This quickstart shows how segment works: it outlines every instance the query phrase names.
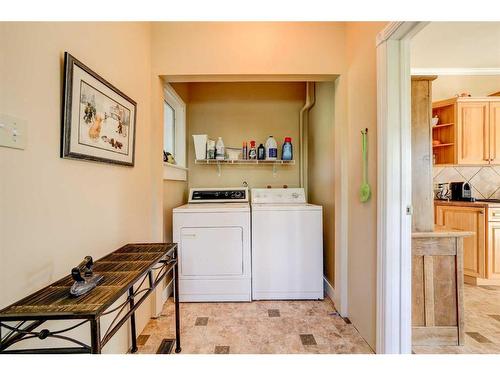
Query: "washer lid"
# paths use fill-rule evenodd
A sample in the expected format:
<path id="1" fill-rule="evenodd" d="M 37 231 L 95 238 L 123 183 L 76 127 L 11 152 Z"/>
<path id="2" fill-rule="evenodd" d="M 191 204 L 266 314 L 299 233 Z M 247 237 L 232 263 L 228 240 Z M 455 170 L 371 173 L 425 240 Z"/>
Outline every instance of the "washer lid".
<path id="1" fill-rule="evenodd" d="M 197 212 L 202 213 L 206 213 L 215 212 L 213 213 L 222 212 L 250 212 L 250 207 L 248 203 L 190 203 L 173 209 L 173 213 L 193 213 Z"/>
<path id="2" fill-rule="evenodd" d="M 289 203 L 287 204 L 271 204 L 265 203 L 267 204 L 254 203 L 252 206 L 252 211 L 321 211 L 323 206 L 311 204 L 306 203 L 300 204 Z"/>

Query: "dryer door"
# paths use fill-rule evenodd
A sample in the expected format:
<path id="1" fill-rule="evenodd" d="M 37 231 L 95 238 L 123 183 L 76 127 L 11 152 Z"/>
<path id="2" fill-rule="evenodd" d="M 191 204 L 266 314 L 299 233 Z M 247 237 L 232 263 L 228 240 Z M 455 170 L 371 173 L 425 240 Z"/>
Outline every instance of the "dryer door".
<path id="1" fill-rule="evenodd" d="M 243 232 L 241 227 L 185 227 L 181 229 L 181 239 L 180 272 L 182 276 L 234 276 L 243 274 Z"/>

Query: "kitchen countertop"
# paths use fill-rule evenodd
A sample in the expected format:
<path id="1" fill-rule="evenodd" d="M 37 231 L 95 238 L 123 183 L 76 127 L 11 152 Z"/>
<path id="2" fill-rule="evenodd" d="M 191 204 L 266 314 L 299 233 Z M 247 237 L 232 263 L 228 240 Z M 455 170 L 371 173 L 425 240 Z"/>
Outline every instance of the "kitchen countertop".
<path id="1" fill-rule="evenodd" d="M 434 231 L 432 232 L 412 232 L 412 238 L 429 238 L 458 237 L 466 237 L 473 236 L 474 232 L 455 230 L 447 228 L 443 226 L 435 226 Z"/>
<path id="2" fill-rule="evenodd" d="M 477 201 L 473 202 L 465 201 L 456 201 L 438 200 L 434 200 L 434 204 L 445 205 L 453 206 L 470 207 L 500 207 L 500 202 L 491 202 Z"/>

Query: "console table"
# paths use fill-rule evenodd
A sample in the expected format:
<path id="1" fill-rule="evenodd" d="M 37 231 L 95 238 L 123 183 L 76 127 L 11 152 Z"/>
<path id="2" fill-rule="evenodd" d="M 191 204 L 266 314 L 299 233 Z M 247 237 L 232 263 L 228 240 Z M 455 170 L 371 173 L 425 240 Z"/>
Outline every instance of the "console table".
<path id="1" fill-rule="evenodd" d="M 102 347 L 107 343 L 126 321 L 130 319 L 132 343 L 131 352 L 137 352 L 135 312 L 167 274 L 173 270 L 175 309 L 176 343 L 175 352 L 181 352 L 180 331 L 177 244 L 150 243 L 148 244 L 128 244 L 95 262 L 93 271 L 104 276 L 101 283 L 87 294 L 77 297 L 70 296 L 69 290 L 73 282 L 71 274 L 5 308 L 0 311 L 0 353 L 51 353 L 55 354 L 72 353 L 101 353 Z M 48 338 L 62 340 L 77 345 L 73 347 L 58 347 L 23 349 L 7 349 L 14 344 L 32 339 L 44 340 Z M 73 330 L 88 323 L 90 330 L 90 345 L 67 335 Z M 48 321 L 74 321 L 67 327 L 58 330 L 36 329 Z M 101 333 L 100 318 L 113 313 L 117 313 L 106 332 Z M 125 301 L 110 309 L 111 306 L 127 293 Z"/>

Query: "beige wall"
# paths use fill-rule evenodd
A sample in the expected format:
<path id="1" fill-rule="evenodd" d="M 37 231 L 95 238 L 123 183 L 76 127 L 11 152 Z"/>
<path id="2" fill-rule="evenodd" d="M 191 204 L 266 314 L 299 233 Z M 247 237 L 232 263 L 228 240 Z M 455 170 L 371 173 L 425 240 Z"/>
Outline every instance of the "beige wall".
<path id="1" fill-rule="evenodd" d="M 172 211 L 173 209 L 186 203 L 187 199 L 187 182 L 183 181 L 165 180 L 163 184 L 164 190 L 163 204 L 164 222 L 164 242 L 172 242 Z"/>
<path id="2" fill-rule="evenodd" d="M 386 23 L 360 23 L 356 22 L 347 24 L 347 30 L 348 88 L 348 115 L 349 131 L 348 135 L 349 149 L 349 232 L 348 236 L 349 256 L 349 305 L 350 319 L 362 335 L 373 348 L 375 344 L 376 312 L 376 294 L 377 212 L 376 208 L 377 196 L 376 188 L 377 184 L 377 137 L 376 121 L 377 117 L 376 98 L 376 54 L 375 37 L 384 27 Z M 364 128 L 368 128 L 368 148 L 369 180 L 372 190 L 372 198 L 366 203 L 361 203 L 359 199 L 359 189 L 362 179 L 361 137 L 360 132 Z"/>
<path id="3" fill-rule="evenodd" d="M 189 101 L 187 105 L 187 122 L 189 183 L 189 187 L 241 186 L 243 181 L 247 182 L 250 188 L 267 186 L 280 187 L 285 184 L 291 187 L 299 187 L 299 165 L 295 165 L 279 167 L 275 176 L 272 172 L 272 166 L 263 165 L 255 166 L 249 165 L 223 166 L 221 176 L 217 175 L 216 166 L 195 165 L 193 134 L 208 134 L 210 139 L 217 140 L 218 135 L 222 137 L 226 147 L 242 148 L 242 141 L 255 140 L 257 148 L 260 143 L 264 144 L 269 135 L 273 135 L 278 142 L 279 156 L 281 155 L 281 146 L 285 136 L 290 136 L 294 145 L 294 157 L 297 161 L 299 157 L 298 143 L 299 113 L 305 101 L 305 85 L 301 83 L 264 83 L 199 83 L 189 84 Z"/>
<path id="4" fill-rule="evenodd" d="M 318 82 L 315 86 L 315 103 L 309 112 L 308 137 L 308 180 L 309 202 L 323 206 L 323 232 L 324 254 L 324 274 L 333 287 L 335 283 L 334 271 L 335 267 L 335 175 L 334 164 L 335 160 L 334 139 L 334 122 L 335 82 Z"/>
<path id="5" fill-rule="evenodd" d="M 344 23 L 338 22 L 164 22 L 152 25 L 153 72 L 162 75 L 172 76 L 179 75 L 231 75 L 262 74 L 266 75 L 309 74 L 335 74 L 341 71 L 344 65 Z"/>
<path id="6" fill-rule="evenodd" d="M 451 98 L 458 94 L 466 92 L 474 96 L 487 96 L 493 93 L 500 91 L 500 75 L 495 76 L 440 76 L 435 80 L 433 81 L 432 90 L 432 100 L 434 101 Z"/>
<path id="7" fill-rule="evenodd" d="M 84 256 L 91 255 L 96 259 L 129 242 L 157 241 L 161 239 L 153 235 L 151 177 L 150 66 L 150 25 L 139 23 L 0 23 L 0 111 L 26 120 L 28 124 L 28 144 L 25 150 L 0 148 L 0 306 L 4 306 L 68 274 L 73 266 L 80 262 Z M 62 68 L 64 51 L 68 51 L 86 64 L 137 102 L 137 122 L 135 168 L 59 158 L 61 117 Z M 104 349 L 108 352 L 125 352 L 129 346 L 129 334 L 124 327 Z M 139 333 L 150 316 L 150 305 L 147 300 L 137 315 Z"/>

